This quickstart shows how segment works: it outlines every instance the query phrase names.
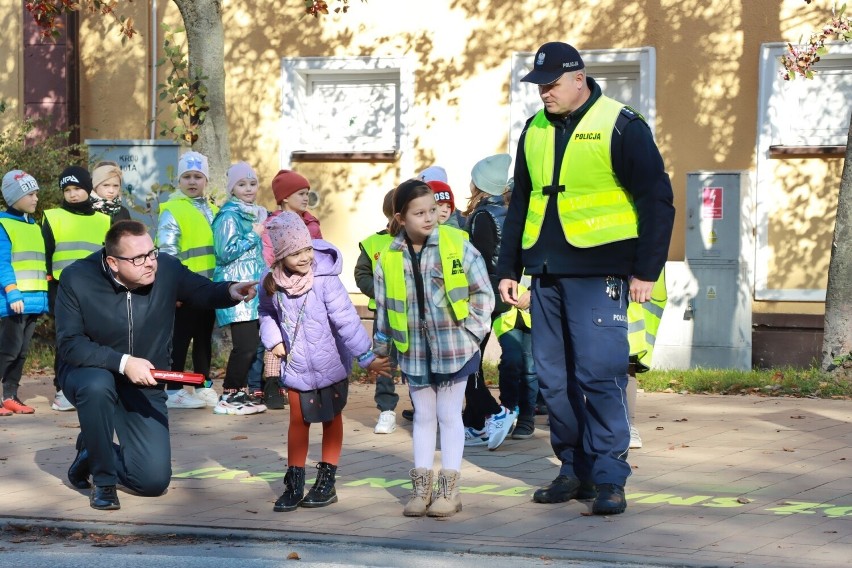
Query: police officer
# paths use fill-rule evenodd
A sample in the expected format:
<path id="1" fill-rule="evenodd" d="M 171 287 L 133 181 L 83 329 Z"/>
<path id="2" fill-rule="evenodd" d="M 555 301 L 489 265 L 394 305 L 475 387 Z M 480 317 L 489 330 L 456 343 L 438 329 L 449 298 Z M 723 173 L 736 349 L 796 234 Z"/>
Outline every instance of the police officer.
<path id="1" fill-rule="evenodd" d="M 534 361 L 550 417 L 552 446 L 562 465 L 554 481 L 534 493 L 534 502 L 551 503 L 594 498 L 594 514 L 620 514 L 627 508 L 623 489 L 631 469 L 627 462 L 629 428 L 625 398 L 629 355 L 626 311 L 629 302 L 646 302 L 666 260 L 674 218 L 671 184 L 649 128 L 639 113 L 603 95 L 600 86 L 586 74 L 582 58 L 575 48 L 561 41 L 542 44 L 535 56 L 533 70 L 521 80 L 536 84 L 545 107 L 527 121 L 516 151 L 515 187 L 504 227 L 503 244 L 498 264 L 499 288 L 503 301 L 516 306 L 518 299 L 518 282 L 523 271 L 532 276 L 531 309 Z"/>

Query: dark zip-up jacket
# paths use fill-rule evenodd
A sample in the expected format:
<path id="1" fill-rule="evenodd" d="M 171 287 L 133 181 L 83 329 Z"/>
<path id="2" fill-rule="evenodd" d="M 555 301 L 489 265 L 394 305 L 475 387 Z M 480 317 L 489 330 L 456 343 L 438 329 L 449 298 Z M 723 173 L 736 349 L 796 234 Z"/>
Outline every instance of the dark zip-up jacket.
<path id="1" fill-rule="evenodd" d="M 540 236 L 529 250 L 522 249 L 521 243 L 531 190 L 531 182 L 524 148 L 527 124 L 519 140 L 515 164 L 513 192 L 504 226 L 504 234 L 497 270 L 498 278 L 519 281 L 523 268 L 529 275 L 586 276 L 616 275 L 626 277 L 633 276 L 646 281 L 656 281 L 667 259 L 674 219 L 673 194 L 670 180 L 648 125 L 637 115 L 628 109 L 623 111 L 614 129 L 611 144 L 611 157 L 613 170 L 622 186 L 632 195 L 638 213 L 639 225 L 638 238 L 587 248 L 577 248 L 567 242 L 559 220 L 555 197 L 548 200 Z M 592 95 L 579 109 L 565 116 L 546 115 L 555 128 L 555 147 L 554 180 L 557 180 L 565 150 L 578 123 L 588 110 L 602 95 L 601 89 L 592 78 L 586 78 Z"/>
<path id="2" fill-rule="evenodd" d="M 56 325 L 57 349 L 63 362 L 73 367 L 96 367 L 118 372 L 123 354 L 127 354 L 148 360 L 158 369 L 170 370 L 173 327 L 177 300 L 193 307 L 214 309 L 230 307 L 238 303 L 230 297 L 229 287 L 233 282 L 214 282 L 189 270 L 173 257 L 162 252 L 159 256 L 157 273 L 153 284 L 131 290 L 116 281 L 106 264 L 103 250 L 75 262 L 63 271 L 56 302 Z"/>

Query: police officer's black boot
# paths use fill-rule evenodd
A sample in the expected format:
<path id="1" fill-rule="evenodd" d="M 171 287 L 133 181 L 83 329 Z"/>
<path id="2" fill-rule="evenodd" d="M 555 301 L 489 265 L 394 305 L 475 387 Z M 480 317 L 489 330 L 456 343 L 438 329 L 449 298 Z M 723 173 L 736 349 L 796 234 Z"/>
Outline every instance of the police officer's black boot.
<path id="1" fill-rule="evenodd" d="M 302 501 L 304 496 L 305 474 L 305 467 L 290 466 L 285 474 L 284 481 L 285 490 L 275 503 L 273 510 L 276 512 L 286 512 L 295 510 Z"/>
<path id="2" fill-rule="evenodd" d="M 335 475 L 337 470 L 337 466 L 326 462 L 319 462 L 317 465 L 318 472 L 314 485 L 299 505 L 308 508 L 315 508 L 327 506 L 338 501 L 335 488 Z"/>

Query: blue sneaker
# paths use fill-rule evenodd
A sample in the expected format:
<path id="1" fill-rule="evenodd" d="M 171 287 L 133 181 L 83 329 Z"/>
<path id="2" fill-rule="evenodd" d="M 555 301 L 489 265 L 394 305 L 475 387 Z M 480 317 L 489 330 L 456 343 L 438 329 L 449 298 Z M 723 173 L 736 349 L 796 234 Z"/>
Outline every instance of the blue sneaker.
<path id="1" fill-rule="evenodd" d="M 501 445 L 512 429 L 517 416 L 515 413 L 501 406 L 501 412 L 488 417 L 485 422 L 485 430 L 487 437 L 487 441 L 488 449 L 493 451 Z"/>

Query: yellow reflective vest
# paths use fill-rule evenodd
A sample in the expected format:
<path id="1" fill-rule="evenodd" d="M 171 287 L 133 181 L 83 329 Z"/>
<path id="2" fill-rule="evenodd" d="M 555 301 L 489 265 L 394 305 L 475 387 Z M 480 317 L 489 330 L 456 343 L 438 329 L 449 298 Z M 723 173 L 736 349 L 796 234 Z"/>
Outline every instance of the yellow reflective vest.
<path id="1" fill-rule="evenodd" d="M 652 288 L 651 299 L 645 303 L 631 302 L 627 308 L 629 350 L 631 362 L 636 363 L 637 372 L 647 372 L 650 368 L 657 333 L 667 301 L 667 292 L 665 278 L 665 268 Z"/>
<path id="2" fill-rule="evenodd" d="M 375 271 L 375 267 L 380 257 L 382 251 L 388 247 L 395 237 L 389 233 L 375 233 L 359 243 L 370 259 L 372 269 Z M 370 298 L 368 304 L 368 308 L 375 311 L 376 305 L 374 298 Z"/>
<path id="3" fill-rule="evenodd" d="M 492 322 L 492 329 L 497 338 L 516 327 L 519 314 L 527 328 L 531 330 L 531 319 L 529 310 L 521 310 L 513 305 L 510 309 L 503 313 Z M 523 294 L 531 287 L 531 277 L 526 274 L 522 274 L 518 287 L 517 294 L 519 298 Z"/>
<path id="4" fill-rule="evenodd" d="M 603 95 L 589 109 L 577 125 L 561 162 L 558 184 L 564 186 L 564 190 L 556 194 L 558 215 L 566 240 L 575 247 L 586 248 L 638 237 L 638 217 L 632 197 L 620 184 L 612 168 L 610 150 L 613 127 L 624 105 Z M 540 235 L 548 200 L 552 196 L 543 194 L 543 188 L 553 183 L 553 171 L 555 160 L 555 129 L 542 110 L 534 116 L 525 133 L 525 152 L 532 185 L 528 210 L 522 240 L 522 248 L 529 249 L 536 243 Z"/>
<path id="5" fill-rule="evenodd" d="M 212 279 L 216 263 L 212 227 L 203 213 L 195 207 L 190 199 L 171 199 L 160 205 L 161 211 L 169 211 L 174 217 L 181 229 L 180 234 L 178 258 L 185 266 L 194 272 Z M 214 216 L 218 211 L 218 207 L 212 204 L 210 206 Z"/>
<path id="6" fill-rule="evenodd" d="M 455 319 L 460 322 L 467 317 L 469 312 L 469 284 L 463 267 L 464 239 L 459 229 L 439 225 L 438 246 L 442 267 L 446 295 Z M 407 306 L 407 281 L 403 261 L 403 250 L 388 249 L 381 254 L 379 261 L 382 267 L 386 285 L 386 305 L 391 336 L 399 352 L 406 353 L 409 347 L 409 338 Z M 413 263 L 418 259 L 411 259 Z"/>
<path id="7" fill-rule="evenodd" d="M 15 275 L 17 289 L 23 292 L 47 292 L 48 286 L 46 264 L 46 252 L 40 226 L 36 223 L 29 223 L 7 218 L 0 218 L 0 223 L 6 231 L 9 237 L 11 245 L 11 265 Z"/>
<path id="8" fill-rule="evenodd" d="M 86 257 L 102 248 L 105 236 L 111 224 L 110 216 L 97 212 L 92 215 L 78 215 L 60 208 L 45 210 L 44 215 L 50 226 L 54 237 L 55 247 L 52 255 L 51 264 L 52 275 L 54 279 L 59 279 L 62 271 L 75 261 Z"/>

